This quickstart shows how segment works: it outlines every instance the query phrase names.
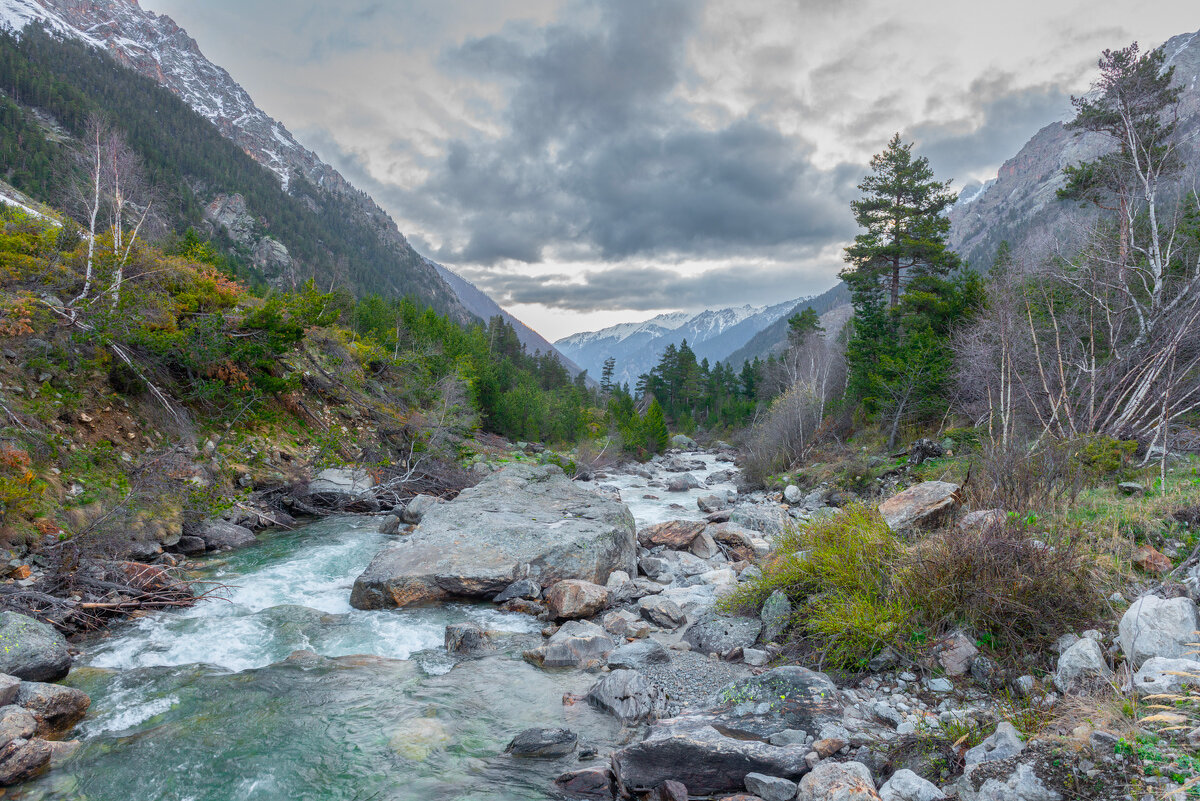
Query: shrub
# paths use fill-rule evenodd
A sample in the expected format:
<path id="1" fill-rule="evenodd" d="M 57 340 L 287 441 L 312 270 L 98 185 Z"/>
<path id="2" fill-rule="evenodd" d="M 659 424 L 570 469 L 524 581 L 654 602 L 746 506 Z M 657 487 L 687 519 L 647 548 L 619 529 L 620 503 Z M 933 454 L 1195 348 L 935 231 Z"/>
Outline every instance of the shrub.
<path id="1" fill-rule="evenodd" d="M 1136 440 L 1118 440 L 1106 435 L 1087 436 L 1081 440 L 1076 458 L 1087 471 L 1097 477 L 1105 477 L 1114 475 L 1128 466 L 1130 460 L 1139 448 Z"/>
<path id="2" fill-rule="evenodd" d="M 1036 511 L 1048 513 L 1074 501 L 1086 483 L 1087 472 L 1076 457 L 1077 443 L 1060 440 L 1049 440 L 1033 446 L 1013 441 L 1007 444 L 993 443 L 984 445 L 972 479 L 965 488 L 967 506 L 976 509 L 998 508 L 1017 513 Z"/>
<path id="3" fill-rule="evenodd" d="M 1050 545 L 1030 537 L 1026 528 L 1012 519 L 990 527 L 946 530 L 917 543 L 907 554 L 907 563 L 897 576 L 897 587 L 920 612 L 921 622 L 932 630 L 940 631 L 964 624 L 978 635 L 991 635 L 999 645 L 1014 649 L 1046 647 L 1065 631 L 1080 630 L 1097 618 L 1102 608 L 1095 566 L 1083 550 L 1067 540 Z"/>

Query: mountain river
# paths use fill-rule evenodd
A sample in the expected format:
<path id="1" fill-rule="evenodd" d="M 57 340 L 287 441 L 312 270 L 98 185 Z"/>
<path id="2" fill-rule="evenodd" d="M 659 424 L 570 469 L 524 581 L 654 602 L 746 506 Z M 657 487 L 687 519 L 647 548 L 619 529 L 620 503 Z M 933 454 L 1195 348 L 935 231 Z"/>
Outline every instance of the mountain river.
<path id="1" fill-rule="evenodd" d="M 222 586 L 192 608 L 158 613 L 120 626 L 86 643 L 67 682 L 90 694 L 93 706 L 74 734 L 83 744 L 74 757 L 37 781 L 9 790 L 5 797 L 31 801 L 447 801 L 553 798 L 552 779 L 582 764 L 577 753 L 557 760 L 515 760 L 503 752 L 511 737 L 527 727 L 568 727 L 604 755 L 635 734 L 584 703 L 563 704 L 564 693 L 585 693 L 596 677 L 578 670 L 544 671 L 522 661 L 521 652 L 541 643 L 540 622 L 526 616 L 499 613 L 492 605 L 454 604 L 433 608 L 374 611 L 353 610 L 348 602 L 352 582 L 390 538 L 378 533 L 379 518 L 345 516 L 325 519 L 287 532 L 263 533 L 259 545 L 209 559 L 202 576 Z M 600 483 L 618 487 L 640 526 L 671 519 L 700 518 L 695 499 L 715 488 L 670 494 L 635 475 L 615 474 Z M 472 619 L 497 633 L 498 651 L 483 658 L 453 659 L 442 647 L 445 625 Z M 697 478 L 729 466 L 702 454 L 706 467 Z"/>

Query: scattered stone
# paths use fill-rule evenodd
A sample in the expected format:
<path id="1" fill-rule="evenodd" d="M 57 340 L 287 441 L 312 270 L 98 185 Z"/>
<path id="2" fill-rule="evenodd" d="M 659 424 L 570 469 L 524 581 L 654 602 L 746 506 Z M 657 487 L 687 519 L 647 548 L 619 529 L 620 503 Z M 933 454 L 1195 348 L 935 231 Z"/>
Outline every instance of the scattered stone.
<path id="1" fill-rule="evenodd" d="M 521 732 L 506 747 L 505 752 L 519 758 L 552 758 L 564 756 L 574 751 L 577 745 L 577 735 L 569 729 L 563 728 L 548 729 L 540 728 L 532 728 Z"/>
<path id="2" fill-rule="evenodd" d="M 708 560 L 719 556 L 722 552 L 713 537 L 707 531 L 703 531 L 693 540 L 689 549 L 692 554 L 702 559 Z"/>
<path id="3" fill-rule="evenodd" d="M 537 600 L 541 599 L 541 588 L 538 583 L 529 579 L 523 579 L 510 585 L 492 599 L 494 603 L 500 604 L 513 599 Z"/>
<path id="4" fill-rule="evenodd" d="M 932 481 L 915 485 L 884 501 L 878 508 L 889 528 L 898 533 L 919 530 L 928 530 L 942 525 L 959 507 L 959 486 L 948 482 Z"/>
<path id="5" fill-rule="evenodd" d="M 635 571 L 635 525 L 627 506 L 600 497 L 566 478 L 558 466 L 518 463 L 483 479 L 479 484 L 463 491 L 453 502 L 433 505 L 410 536 L 382 550 L 355 582 L 350 604 L 358 609 L 374 609 L 445 600 L 452 597 L 493 598 L 517 579 L 528 578 L 545 586 L 568 578 L 603 584 L 613 570 Z"/>
<path id="6" fill-rule="evenodd" d="M 878 801 L 879 797 L 876 792 L 873 778 L 868 768 L 859 762 L 821 762 L 800 780 L 796 797 L 797 801 Z"/>
<path id="7" fill-rule="evenodd" d="M 475 623 L 465 622 L 447 625 L 445 629 L 444 641 L 446 650 L 452 654 L 470 655 L 492 650 L 493 646 L 490 637 L 482 627 Z"/>
<path id="8" fill-rule="evenodd" d="M 0 744 L 17 738 L 30 739 L 37 733 L 37 722 L 31 713 L 19 706 L 12 704 L 0 707 Z"/>
<path id="9" fill-rule="evenodd" d="M 379 533 L 385 535 L 389 536 L 397 534 L 399 530 L 402 521 L 397 515 L 388 515 L 383 520 L 379 528 Z"/>
<path id="10" fill-rule="evenodd" d="M 1117 485 L 1117 489 L 1122 495 L 1129 496 L 1136 496 L 1144 494 L 1145 490 L 1144 486 L 1137 482 L 1122 482 Z"/>
<path id="11" fill-rule="evenodd" d="M 984 530 L 999 525 L 1004 522 L 1006 515 L 1002 509 L 991 509 L 989 510 L 977 510 L 966 513 L 959 521 L 957 525 L 958 529 L 965 532 Z"/>
<path id="12" fill-rule="evenodd" d="M 990 777 L 983 782 L 977 791 L 971 789 L 971 782 L 963 781 L 960 786 L 965 785 L 959 794 L 963 801 L 1037 801 L 1061 801 L 1062 795 L 1056 791 L 1047 787 L 1037 775 L 1033 766 L 1027 763 L 1020 763 L 1005 779 Z"/>
<path id="13" fill-rule="evenodd" d="M 965 765 L 969 768 L 973 765 L 1006 759 L 1017 755 L 1023 751 L 1025 746 L 1014 726 L 1006 721 L 1002 721 L 997 727 L 996 731 L 979 745 L 967 751 L 964 759 Z"/>
<path id="14" fill-rule="evenodd" d="M 729 498 L 725 495 L 710 494 L 697 498 L 697 507 L 703 512 L 708 513 L 712 513 L 724 510 L 729 506 Z"/>
<path id="15" fill-rule="evenodd" d="M 1165 555 L 1150 545 L 1143 545 L 1135 550 L 1131 560 L 1135 566 L 1148 573 L 1163 574 L 1170 572 L 1173 566 L 1171 560 Z"/>
<path id="16" fill-rule="evenodd" d="M 776 537 L 782 534 L 785 528 L 789 523 L 789 519 L 777 504 L 747 504 L 737 506 L 731 515 L 730 522 L 745 529 L 756 531 L 768 537 Z"/>
<path id="17" fill-rule="evenodd" d="M 797 790 L 797 784 L 787 779 L 773 776 L 769 776 L 759 773 L 748 773 L 744 780 L 746 789 L 764 801 L 791 801 L 795 798 Z"/>
<path id="18" fill-rule="evenodd" d="M 69 672 L 72 662 L 66 639 L 53 626 L 22 614 L 7 611 L 0 613 L 0 672 L 26 681 L 54 681 L 64 678 Z M 11 685 L 7 691 L 11 693 Z"/>
<path id="19" fill-rule="evenodd" d="M 1137 599 L 1124 614 L 1119 624 L 1119 643 L 1127 659 L 1135 669 L 1152 657 L 1178 658 L 1190 656 L 1195 650 L 1196 633 L 1200 626 L 1195 602 L 1186 597 L 1164 599 L 1151 595 L 1146 595 Z"/>
<path id="20" fill-rule="evenodd" d="M 605 587 L 583 580 L 567 579 L 556 583 L 545 592 L 544 599 L 552 617 L 557 620 L 587 618 L 598 613 L 608 605 L 610 594 Z"/>
<path id="21" fill-rule="evenodd" d="M 705 653 L 714 653 L 723 654 L 736 647 L 746 648 L 752 646 L 757 640 L 763 625 L 761 620 L 754 618 L 720 615 L 711 610 L 707 610 L 687 629 L 683 638 L 693 649 Z"/>
<path id="22" fill-rule="evenodd" d="M 971 662 L 979 652 L 973 641 L 961 632 L 955 632 L 938 641 L 934 648 L 937 661 L 947 676 L 956 677 L 964 675 L 969 671 Z"/>
<path id="23" fill-rule="evenodd" d="M 800 505 L 806 500 L 803 492 L 797 485 L 787 485 L 783 492 L 784 500 L 791 505 Z"/>
<path id="24" fill-rule="evenodd" d="M 683 473 L 683 474 L 671 477 L 668 481 L 666 488 L 668 492 L 678 493 L 700 488 L 704 486 L 695 476 L 690 473 Z"/>
<path id="25" fill-rule="evenodd" d="M 744 662 L 748 665 L 755 667 L 765 666 L 771 660 L 771 655 L 767 651 L 753 648 L 744 648 L 742 654 Z"/>
<path id="26" fill-rule="evenodd" d="M 926 686 L 931 692 L 940 693 L 948 693 L 953 691 L 954 687 L 953 683 L 946 678 L 938 677 L 926 681 Z"/>
<path id="27" fill-rule="evenodd" d="M 817 753 L 820 758 L 825 759 L 830 757 L 842 750 L 847 744 L 847 740 L 836 737 L 832 737 L 819 740 L 813 743 L 812 748 Z"/>
<path id="28" fill-rule="evenodd" d="M 907 769 L 901 769 L 896 771 L 886 783 L 880 788 L 879 793 L 881 801 L 939 801 L 948 797 L 937 786 Z"/>
<path id="29" fill-rule="evenodd" d="M 656 790 L 646 797 L 646 801 L 689 801 L 690 797 L 686 786 L 682 783 L 678 781 L 668 779 L 661 784 Z"/>
<path id="30" fill-rule="evenodd" d="M 1172 695 L 1181 694 L 1184 690 L 1200 688 L 1200 662 L 1194 659 L 1153 657 L 1144 662 L 1132 677 L 1132 688 L 1139 697 L 1161 694 Z"/>
<path id="31" fill-rule="evenodd" d="M 52 749 L 48 742 L 38 739 L 28 739 L 16 738 L 0 747 L 0 786 L 8 786 L 29 780 L 42 772 L 49 764 L 52 754 Z"/>
<path id="32" fill-rule="evenodd" d="M 1059 658 L 1053 682 L 1060 692 L 1072 694 L 1086 694 L 1110 687 L 1113 676 L 1113 672 L 1108 666 L 1098 643 L 1091 638 L 1082 638 L 1065 650 Z"/>
<path id="33" fill-rule="evenodd" d="M 661 643 L 652 639 L 643 639 L 621 645 L 611 652 L 608 656 L 608 664 L 610 668 L 619 669 L 639 670 L 653 664 L 664 664 L 671 661 L 670 653 Z"/>
<path id="34" fill-rule="evenodd" d="M 194 525 L 185 526 L 184 535 L 197 537 L 204 541 L 207 550 L 238 549 L 256 543 L 255 534 L 249 529 L 224 520 L 213 519 L 204 521 Z"/>
<path id="35" fill-rule="evenodd" d="M 667 710 L 666 698 L 660 689 L 635 670 L 617 669 L 603 677 L 588 691 L 586 698 L 590 705 L 610 714 L 627 723 L 661 717 Z"/>

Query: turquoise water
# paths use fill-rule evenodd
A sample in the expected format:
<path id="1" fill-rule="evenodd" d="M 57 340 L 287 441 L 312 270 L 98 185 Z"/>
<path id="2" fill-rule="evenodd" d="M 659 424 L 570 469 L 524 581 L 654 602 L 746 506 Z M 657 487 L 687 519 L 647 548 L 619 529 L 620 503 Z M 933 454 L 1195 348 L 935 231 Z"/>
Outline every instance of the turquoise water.
<path id="1" fill-rule="evenodd" d="M 261 544 L 226 556 L 205 573 L 224 587 L 189 610 L 164 612 L 122 626 L 88 645 L 68 681 L 92 695 L 92 709 L 75 734 L 84 742 L 76 757 L 35 782 L 9 791 L 9 798 L 27 799 L 229 801 L 546 799 L 553 776 L 580 765 L 576 755 L 548 761 L 513 760 L 502 752 L 510 738 L 525 727 L 567 726 L 580 734 L 580 742 L 608 750 L 622 738 L 620 725 L 581 704 L 562 704 L 564 693 L 584 693 L 596 677 L 574 671 L 546 672 L 522 662 L 520 652 L 541 642 L 537 622 L 525 616 L 503 615 L 488 606 L 454 605 L 436 608 L 364 612 L 348 607 L 350 584 L 384 543 L 374 520 L 348 517 L 324 520 L 293 532 L 265 535 Z M 445 624 L 475 619 L 494 631 L 500 649 L 486 658 L 455 661 L 441 647 Z"/>

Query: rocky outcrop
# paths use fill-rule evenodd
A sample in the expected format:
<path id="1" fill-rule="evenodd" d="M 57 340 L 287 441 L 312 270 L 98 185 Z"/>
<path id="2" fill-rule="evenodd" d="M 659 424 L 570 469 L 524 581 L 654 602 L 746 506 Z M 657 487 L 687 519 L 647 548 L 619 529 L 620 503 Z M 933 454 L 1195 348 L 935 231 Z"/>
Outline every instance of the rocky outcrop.
<path id="1" fill-rule="evenodd" d="M 546 644 L 525 654 L 526 658 L 535 663 L 547 668 L 570 667 L 579 667 L 595 664 L 603 664 L 603 660 L 616 646 L 615 642 L 603 628 L 586 621 L 568 621 L 552 635 Z"/>
<path id="2" fill-rule="evenodd" d="M 0 619 L 0 672 L 29 681 L 56 681 L 65 677 L 69 672 L 72 662 L 67 642 L 61 633 L 48 624 L 14 612 L 2 612 Z"/>
<path id="3" fill-rule="evenodd" d="M 879 507 L 879 512 L 889 527 L 897 533 L 919 530 L 929 530 L 945 524 L 959 507 L 959 486 L 948 482 L 930 481 L 913 486 L 884 501 Z"/>
<path id="4" fill-rule="evenodd" d="M 433 506 L 410 536 L 380 552 L 354 583 L 350 604 L 361 609 L 400 607 L 458 597 L 491 599 L 517 580 L 528 577 L 545 587 L 565 579 L 579 579 L 603 586 L 614 569 L 635 574 L 635 529 L 632 515 L 623 504 L 601 498 L 569 481 L 558 467 L 517 464 L 487 477 L 479 484 L 462 492 L 454 502 Z"/>

